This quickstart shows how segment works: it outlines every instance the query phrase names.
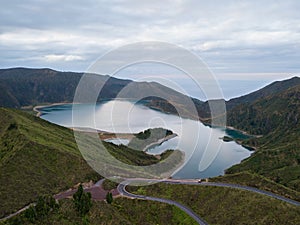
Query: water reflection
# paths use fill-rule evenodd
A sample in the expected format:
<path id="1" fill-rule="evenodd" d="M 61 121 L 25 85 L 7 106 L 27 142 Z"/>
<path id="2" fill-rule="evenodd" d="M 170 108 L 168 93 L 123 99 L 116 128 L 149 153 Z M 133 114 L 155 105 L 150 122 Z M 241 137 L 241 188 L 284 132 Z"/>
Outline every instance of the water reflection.
<path id="1" fill-rule="evenodd" d="M 140 104 L 134 104 L 128 101 L 112 100 L 114 101 L 106 101 L 96 105 L 74 105 L 74 109 L 80 114 L 82 119 L 75 124 L 72 123 L 72 105 L 63 105 L 47 107 L 42 109 L 42 118 L 51 122 L 67 127 L 88 127 L 110 132 L 119 133 L 137 133 L 146 129 L 160 127 L 171 130 L 179 136 L 167 141 L 160 145 L 148 151 L 149 154 L 157 154 L 162 152 L 167 149 L 179 149 L 185 152 L 185 165 L 177 172 L 172 176 L 178 178 L 201 178 L 217 176 L 223 174 L 225 169 L 240 162 L 241 160 L 250 156 L 251 152 L 234 142 L 224 142 L 219 138 L 224 136 L 224 130 L 219 128 L 213 128 L 203 125 L 201 122 L 182 118 L 174 115 L 166 114 L 160 112 L 149 108 Z M 212 163 L 209 162 L 213 159 Z"/>

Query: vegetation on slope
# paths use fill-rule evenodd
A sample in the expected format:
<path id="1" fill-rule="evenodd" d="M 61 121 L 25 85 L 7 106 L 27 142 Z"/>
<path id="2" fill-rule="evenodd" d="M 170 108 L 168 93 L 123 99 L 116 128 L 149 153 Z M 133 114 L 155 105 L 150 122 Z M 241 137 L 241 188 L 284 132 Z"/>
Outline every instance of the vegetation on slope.
<path id="1" fill-rule="evenodd" d="M 261 135 L 265 135 L 275 131 L 277 132 L 281 129 L 290 130 L 294 130 L 299 125 L 300 115 L 300 85 L 297 86 L 279 93 L 274 94 L 260 99 L 250 104 L 242 104 L 238 106 L 232 110 L 228 112 L 228 125 L 233 126 L 238 129 L 245 130 L 253 134 Z"/>
<path id="2" fill-rule="evenodd" d="M 17 210 L 34 201 L 38 196 L 48 194 L 52 195 L 69 188 L 80 182 L 91 180 L 97 180 L 101 177 L 86 163 L 76 145 L 72 131 L 68 129 L 50 123 L 21 111 L 10 109 L 0 108 L 0 181 L 2 185 L 0 187 L 0 197 L 1 201 L 0 210 L 0 218 Z M 110 143 L 104 143 L 105 147 L 114 157 L 131 165 L 149 165 L 159 162 L 159 159 L 146 153 L 133 150 L 125 146 L 117 146 Z M 173 155 L 171 151 L 167 151 L 160 157 L 163 162 L 166 156 L 172 155 L 178 156 L 178 162 L 180 162 L 183 156 L 178 150 Z M 87 134 L 84 142 L 94 147 L 94 144 Z M 168 169 L 175 165 L 164 165 Z"/>
<path id="3" fill-rule="evenodd" d="M 137 224 L 153 225 L 158 224 L 191 224 L 189 225 L 197 224 L 194 220 L 185 213 L 178 209 L 177 207 L 162 203 L 139 200 L 134 200 L 123 198 L 115 198 L 112 204 L 108 204 L 103 201 L 99 202 L 94 202 L 90 211 L 83 219 L 75 209 L 72 200 L 67 199 L 61 200 L 59 209 L 50 213 L 47 217 L 40 219 L 32 223 L 24 218 L 24 214 L 19 215 L 3 224 L 23 224 L 27 225 L 34 224 L 38 224 L 42 225 L 47 224 L 103 224 L 122 224 L 126 225 Z"/>
<path id="4" fill-rule="evenodd" d="M 77 183 L 92 179 L 96 180 L 100 178 L 88 165 L 82 157 L 76 146 L 72 133 L 70 130 L 54 125 L 35 117 L 19 111 L 0 108 L 0 115 L 0 181 L 2 185 L 0 187 L 0 197 L 1 201 L 0 210 L 0 217 L 15 211 L 34 201 L 39 195 L 46 194 L 53 194 L 67 189 Z"/>
<path id="5" fill-rule="evenodd" d="M 282 196 L 299 201 L 300 201 L 300 193 L 285 186 L 277 183 L 261 175 L 260 175 L 246 171 L 247 172 L 242 172 L 231 174 L 225 174 L 225 175 L 212 178 L 209 178 L 209 181 L 216 182 L 230 183 L 243 185 L 257 188 L 263 190 L 269 191 Z"/>
<path id="6" fill-rule="evenodd" d="M 249 105 L 241 105 L 233 109 L 229 114 L 229 123 L 240 129 L 257 134 L 263 134 L 263 137 L 248 140 L 245 144 L 256 145 L 259 149 L 247 159 L 240 164 L 228 169 L 226 173 L 235 173 L 241 171 L 249 171 L 260 174 L 276 182 L 284 185 L 295 190 L 300 191 L 300 100 L 300 85 L 282 92 L 263 98 Z"/>
<path id="7" fill-rule="evenodd" d="M 269 197 L 246 191 L 221 187 L 214 187 L 191 185 L 179 185 L 173 184 L 159 183 L 150 186 L 138 187 L 126 187 L 131 191 L 133 191 L 138 194 L 165 198 L 177 201 L 191 208 L 196 213 L 206 220 L 210 224 L 271 224 L 275 225 L 288 224 L 294 225 L 300 223 L 300 219 L 299 215 L 300 211 L 299 207 L 291 205 Z"/>

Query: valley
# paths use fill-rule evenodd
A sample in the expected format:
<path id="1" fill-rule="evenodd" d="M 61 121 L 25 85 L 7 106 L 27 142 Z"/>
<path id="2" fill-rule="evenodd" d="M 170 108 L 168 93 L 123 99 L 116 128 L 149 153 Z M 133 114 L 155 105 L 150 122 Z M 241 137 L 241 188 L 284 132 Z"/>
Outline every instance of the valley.
<path id="1" fill-rule="evenodd" d="M 199 118 L 190 117 L 187 109 L 181 118 L 176 115 L 175 107 L 186 107 L 181 102 L 189 97 L 156 83 L 138 82 L 133 83 L 136 89 L 154 92 L 163 91 L 168 100 L 153 98 L 144 99 L 138 104 L 137 111 L 132 122 L 136 122 L 139 115 L 142 121 L 147 121 L 145 116 L 152 113 L 163 118 L 172 118 L 167 125 L 161 126 L 160 121 L 143 124 L 130 125 L 131 130 L 123 126 L 119 116 L 126 111 L 116 112 L 114 116 L 118 131 L 113 132 L 103 111 L 99 111 L 101 127 L 86 125 L 89 119 L 84 120 L 77 124 L 72 123 L 70 114 L 61 114 L 65 119 L 60 123 L 52 119 L 61 113 L 70 112 L 68 104 L 55 105 L 41 112 L 40 118 L 20 109 L 29 106 L 44 104 L 71 102 L 76 84 L 80 78 L 80 73 L 62 72 L 46 69 L 39 70 L 22 68 L 0 70 L 0 84 L 3 89 L 0 100 L 1 105 L 0 114 L 1 123 L 0 130 L 0 152 L 1 182 L 0 195 L 2 202 L 0 209 L 1 218 L 15 212 L 36 200 L 41 195 L 53 195 L 67 190 L 76 184 L 91 181 L 96 182 L 102 178 L 93 168 L 97 160 L 104 160 L 101 154 L 96 156 L 97 143 L 89 134 L 89 128 L 98 130 L 98 140 L 127 139 L 127 144 L 103 142 L 104 146 L 114 158 L 129 165 L 148 166 L 165 161 L 170 155 L 174 156 L 175 164 L 165 164 L 163 169 L 175 171 L 191 158 L 191 165 L 196 162 L 192 151 L 188 151 L 188 145 L 177 146 L 177 142 L 186 136 L 186 141 L 200 141 L 193 134 L 193 124 L 197 123 L 203 130 L 215 132 L 216 143 L 220 143 L 223 149 L 220 154 L 220 160 L 229 155 L 228 151 L 237 148 L 241 151 L 232 152 L 232 157 L 240 154 L 243 147 L 233 142 L 235 141 L 245 146 L 253 147 L 255 151 L 238 159 L 232 164 L 224 164 L 223 168 L 216 169 L 220 164 L 217 158 L 214 170 L 218 173 L 192 173 L 199 167 L 181 168 L 183 172 L 171 175 L 175 183 L 159 183 L 144 187 L 128 187 L 130 191 L 137 194 L 174 200 L 187 207 L 210 224 L 229 224 L 233 221 L 241 223 L 299 224 L 299 207 L 255 193 L 231 188 L 230 185 L 242 185 L 273 193 L 296 201 L 300 201 L 300 169 L 299 153 L 300 133 L 300 78 L 295 77 L 288 80 L 273 83 L 255 92 L 226 102 L 227 112 L 227 125 L 251 135 L 243 137 L 241 133 L 234 135 L 226 130 L 208 126 L 211 121 L 208 102 L 193 99 Z M 186 224 L 195 224 L 194 220 L 175 206 L 134 199 L 116 198 L 112 205 L 95 201 L 88 217 L 92 225 L 104 219 L 107 223 L 118 221 L 125 224 L 138 223 L 142 220 L 139 216 L 145 207 L 150 207 L 154 211 L 161 211 L 154 219 L 152 213 L 148 210 L 146 222 L 151 224 L 155 221 L 165 221 L 168 215 L 172 215 L 172 224 L 182 220 Z M 132 107 L 129 102 L 113 100 L 122 88 L 133 81 L 110 78 L 106 88 L 99 97 L 98 107 L 108 106 L 113 103 Z M 37 221 L 41 225 L 47 220 L 57 223 L 80 223 L 81 219 L 71 207 L 71 200 L 60 200 L 60 209 Z M 228 187 L 217 187 L 201 184 L 192 185 L 176 183 L 176 179 L 201 178 L 209 177 L 209 183 L 225 183 Z M 92 146 L 88 156 L 82 156 L 73 134 L 74 129 L 82 133 L 84 142 Z M 124 171 L 108 160 L 109 170 L 116 170 L 121 177 L 125 177 L 134 171 Z M 175 127 L 174 117 L 183 121 L 190 130 L 181 130 Z M 12 224 L 19 219 L 23 220 L 23 213 L 2 223 Z M 147 139 L 157 127 L 163 127 L 150 139 L 145 142 L 139 140 Z M 142 176 L 148 176 L 152 171 L 137 171 Z M 137 94 L 127 93 L 131 100 L 138 98 Z M 73 84 L 67 90 L 64 83 L 72 80 Z M 128 217 L 131 211 L 135 211 L 134 216 Z M 259 204 L 259 212 L 253 209 Z M 32 224 L 24 219 L 25 224 Z M 233 201 L 238 202 L 234 208 Z"/>

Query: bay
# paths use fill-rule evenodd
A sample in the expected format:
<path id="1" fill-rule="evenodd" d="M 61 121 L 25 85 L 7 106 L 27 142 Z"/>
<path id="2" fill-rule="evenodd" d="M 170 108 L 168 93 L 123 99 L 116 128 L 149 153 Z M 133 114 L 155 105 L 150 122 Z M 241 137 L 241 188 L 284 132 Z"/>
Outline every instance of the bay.
<path id="1" fill-rule="evenodd" d="M 219 175 L 223 175 L 225 170 L 231 166 L 240 162 L 251 155 L 250 151 L 234 142 L 224 142 L 221 138 L 225 135 L 229 136 L 238 134 L 235 132 L 229 132 L 225 129 L 206 126 L 199 121 L 181 118 L 175 115 L 167 114 L 149 108 L 141 104 L 134 104 L 134 102 L 122 100 L 110 100 L 95 104 L 69 104 L 48 106 L 39 109 L 41 113 L 41 118 L 56 124 L 67 127 L 78 127 L 91 128 L 116 133 L 137 133 L 146 129 L 160 127 L 171 130 L 179 136 L 165 142 L 160 145 L 148 150 L 148 154 L 158 154 L 168 149 L 178 149 L 185 152 L 185 163 L 179 170 L 174 173 L 172 177 L 184 179 L 214 177 Z M 80 120 L 73 121 L 72 116 L 72 110 L 76 110 L 76 114 L 80 116 Z M 126 140 L 109 140 L 115 143 L 126 143 Z"/>

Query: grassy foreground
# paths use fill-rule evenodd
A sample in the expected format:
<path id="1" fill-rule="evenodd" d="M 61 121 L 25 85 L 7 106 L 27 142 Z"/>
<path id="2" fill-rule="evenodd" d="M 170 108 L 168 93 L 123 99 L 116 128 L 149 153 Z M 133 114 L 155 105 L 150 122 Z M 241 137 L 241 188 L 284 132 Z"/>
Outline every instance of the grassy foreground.
<path id="1" fill-rule="evenodd" d="M 122 224 L 126 225 L 137 224 L 149 225 L 164 224 L 187 224 L 191 225 L 196 224 L 195 221 L 186 214 L 174 206 L 162 203 L 128 199 L 124 198 L 116 198 L 112 204 L 108 204 L 103 201 L 101 202 L 94 202 L 90 212 L 84 217 L 80 217 L 74 207 L 72 200 L 64 200 L 60 201 L 60 208 L 56 211 L 50 213 L 47 217 L 38 220 L 33 223 L 42 225 L 47 224 L 55 225 L 80 224 L 95 224 L 99 225 L 103 224 L 107 225 Z M 20 224 L 33 224 L 25 220 L 22 214 L 20 214 L 13 219 L 7 220 L 5 224 L 16 224 L 20 221 Z"/>
<path id="2" fill-rule="evenodd" d="M 300 224 L 300 208 L 262 195 L 241 190 L 219 187 L 194 186 L 192 185 L 180 185 L 160 183 L 149 186 L 141 187 L 126 187 L 131 191 L 133 191 L 138 194 L 160 197 L 175 200 L 191 208 L 195 212 L 203 218 L 210 224 L 268 224 L 277 225 Z"/>

